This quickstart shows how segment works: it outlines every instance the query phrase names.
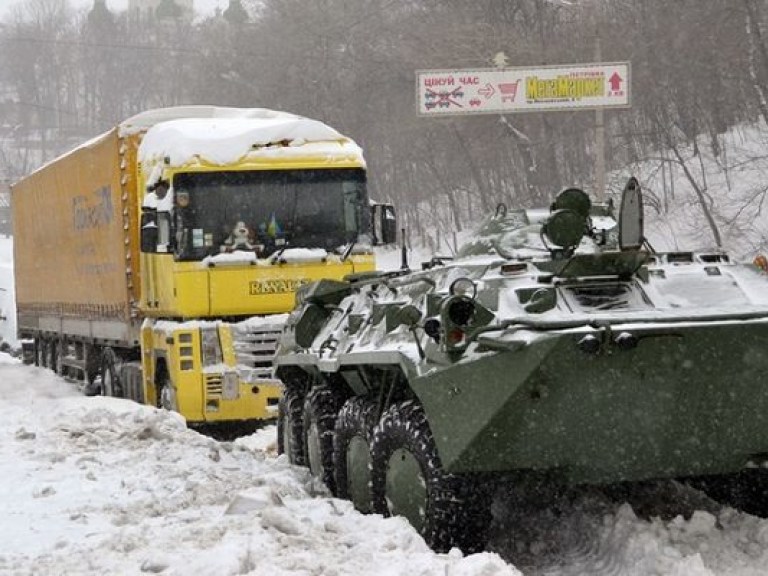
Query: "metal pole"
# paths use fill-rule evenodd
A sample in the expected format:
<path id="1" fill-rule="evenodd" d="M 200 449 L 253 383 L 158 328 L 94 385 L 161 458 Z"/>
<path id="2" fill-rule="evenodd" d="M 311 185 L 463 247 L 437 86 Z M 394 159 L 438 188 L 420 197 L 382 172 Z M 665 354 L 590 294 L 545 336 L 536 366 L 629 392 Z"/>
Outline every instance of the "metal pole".
<path id="1" fill-rule="evenodd" d="M 602 107 L 598 107 L 595 112 L 595 166 L 596 178 L 595 191 L 598 202 L 604 202 L 605 188 L 605 141 L 604 112 Z M 601 51 L 599 29 L 595 41 L 595 55 L 596 63 L 601 63 Z"/>

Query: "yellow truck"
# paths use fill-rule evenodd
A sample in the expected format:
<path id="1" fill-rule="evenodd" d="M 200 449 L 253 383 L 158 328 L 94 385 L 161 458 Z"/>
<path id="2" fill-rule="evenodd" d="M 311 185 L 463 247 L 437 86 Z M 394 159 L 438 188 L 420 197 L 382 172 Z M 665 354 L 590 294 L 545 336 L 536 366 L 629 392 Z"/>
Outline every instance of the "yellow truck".
<path id="1" fill-rule="evenodd" d="M 293 308 L 297 288 L 319 278 L 337 279 L 375 270 L 373 245 L 393 242 L 396 230 L 392 205 L 371 203 L 367 194 L 365 161 L 360 148 L 350 139 L 319 121 L 273 110 L 190 106 L 151 110 L 128 119 L 107 132 L 52 161 L 11 186 L 18 336 L 33 343 L 33 362 L 81 383 L 86 393 L 123 397 L 180 412 L 190 425 L 252 424 L 275 417 L 281 385 L 272 375 L 272 361 L 285 314 Z"/>

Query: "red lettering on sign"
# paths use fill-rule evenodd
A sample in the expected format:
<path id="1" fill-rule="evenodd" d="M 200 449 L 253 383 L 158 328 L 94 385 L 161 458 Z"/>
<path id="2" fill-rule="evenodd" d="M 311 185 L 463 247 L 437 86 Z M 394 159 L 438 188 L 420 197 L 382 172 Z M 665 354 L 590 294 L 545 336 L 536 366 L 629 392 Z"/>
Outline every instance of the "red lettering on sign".
<path id="1" fill-rule="evenodd" d="M 453 77 L 436 77 L 434 78 L 427 78 L 424 80 L 425 86 L 429 87 L 440 86 L 452 86 L 456 83 Z"/>
<path id="2" fill-rule="evenodd" d="M 459 80 L 462 84 L 467 85 L 478 85 L 479 83 L 479 77 L 475 76 L 474 77 L 470 77 L 466 76 L 468 77 L 460 77 Z"/>

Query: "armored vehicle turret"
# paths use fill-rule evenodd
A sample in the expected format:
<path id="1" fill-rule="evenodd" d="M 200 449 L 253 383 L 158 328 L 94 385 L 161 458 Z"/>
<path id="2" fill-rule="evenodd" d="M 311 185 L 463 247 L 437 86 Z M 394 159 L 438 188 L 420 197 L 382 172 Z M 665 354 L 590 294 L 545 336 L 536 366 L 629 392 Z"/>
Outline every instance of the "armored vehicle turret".
<path id="1" fill-rule="evenodd" d="M 725 253 L 654 253 L 643 240 L 643 199 L 637 179 L 628 180 L 617 212 L 611 203 L 595 204 L 583 191 L 572 188 L 561 192 L 548 210 L 510 210 L 502 205 L 454 259 L 434 258 L 419 270 L 361 275 L 342 281 L 320 281 L 303 287 L 283 335 L 275 367 L 285 386 L 279 409 L 278 448 L 296 464 L 308 466 L 336 496 L 351 499 L 358 510 L 405 516 L 435 550 L 483 548 L 493 490 L 501 483 L 524 486 L 530 478 L 545 477 L 565 487 L 672 478 L 716 478 L 762 462 L 768 450 L 768 281 L 756 266 L 733 262 Z"/>

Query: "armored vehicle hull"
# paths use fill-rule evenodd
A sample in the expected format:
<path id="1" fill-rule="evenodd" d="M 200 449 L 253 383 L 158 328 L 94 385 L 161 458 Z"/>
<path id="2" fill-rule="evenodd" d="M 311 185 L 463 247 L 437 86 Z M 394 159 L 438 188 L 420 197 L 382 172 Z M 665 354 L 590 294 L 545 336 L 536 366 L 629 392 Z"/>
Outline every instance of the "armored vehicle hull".
<path id="1" fill-rule="evenodd" d="M 524 485 L 528 478 L 545 477 L 562 486 L 676 478 L 719 477 L 763 462 L 768 454 L 768 390 L 764 385 L 768 369 L 768 285 L 765 275 L 754 266 L 731 262 L 726 254 L 652 253 L 642 240 L 642 198 L 637 180 L 628 181 L 617 224 L 611 205 L 593 205 L 583 193 L 572 188 L 559 195 L 550 211 L 499 211 L 455 260 L 435 259 L 418 272 L 370 275 L 343 282 L 320 282 L 306 287 L 284 333 L 276 364 L 286 388 L 280 409 L 279 447 L 294 463 L 308 465 L 336 495 L 351 499 L 360 510 L 405 515 L 436 550 L 482 548 L 493 489 L 503 481 Z"/>

